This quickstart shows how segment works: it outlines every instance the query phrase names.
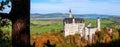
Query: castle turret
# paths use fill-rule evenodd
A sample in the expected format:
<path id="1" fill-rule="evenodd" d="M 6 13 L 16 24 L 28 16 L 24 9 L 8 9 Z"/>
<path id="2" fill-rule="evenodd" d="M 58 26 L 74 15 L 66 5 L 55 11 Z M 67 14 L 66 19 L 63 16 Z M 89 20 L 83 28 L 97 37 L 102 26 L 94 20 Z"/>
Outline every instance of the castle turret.
<path id="1" fill-rule="evenodd" d="M 73 18 L 72 13 L 70 8 L 69 12 L 68 16 L 70 17 L 68 18 Z"/>
<path id="2" fill-rule="evenodd" d="M 100 30 L 100 18 L 98 16 L 97 21 L 97 28 L 99 32 Z"/>
<path id="3" fill-rule="evenodd" d="M 91 23 L 89 23 L 87 27 L 91 27 Z"/>
<path id="4" fill-rule="evenodd" d="M 73 18 L 73 25 L 75 22 L 75 18 Z"/>

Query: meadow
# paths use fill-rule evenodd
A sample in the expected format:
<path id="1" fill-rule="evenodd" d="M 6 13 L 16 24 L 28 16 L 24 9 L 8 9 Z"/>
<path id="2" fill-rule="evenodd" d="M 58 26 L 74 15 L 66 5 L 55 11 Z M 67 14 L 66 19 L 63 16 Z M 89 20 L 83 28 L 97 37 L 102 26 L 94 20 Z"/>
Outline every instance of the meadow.
<path id="1" fill-rule="evenodd" d="M 61 20 L 44 20 L 46 21 L 42 20 L 43 21 L 39 20 L 35 21 L 36 20 L 31 20 L 30 28 L 31 34 L 40 33 L 45 33 L 53 31 L 55 31 L 59 32 L 63 30 L 63 21 Z M 110 25 L 114 23 L 112 20 L 106 19 L 101 19 L 101 28 L 103 28 L 107 26 L 109 27 Z M 86 25 L 87 26 L 90 22 L 93 27 L 96 27 L 96 19 L 85 19 L 85 22 L 84 22 Z"/>
<path id="2" fill-rule="evenodd" d="M 55 20 L 50 21 L 52 20 L 48 21 L 50 20 L 46 21 L 31 21 L 31 22 L 30 28 L 31 34 L 40 33 L 45 33 L 53 31 L 59 31 L 63 30 L 63 24 L 61 20 L 57 21 L 59 20 L 55 21 Z"/>
<path id="3" fill-rule="evenodd" d="M 40 33 L 45 33 L 53 31 L 55 31 L 59 32 L 63 30 L 63 21 L 61 20 L 31 20 L 30 23 L 30 30 L 31 34 Z M 114 23 L 114 21 L 109 19 L 101 19 L 101 28 L 112 26 Z M 90 22 L 93 27 L 96 27 L 96 19 L 87 19 L 89 18 L 83 20 L 86 20 L 84 22 L 86 25 L 87 26 Z M 1 26 L 2 30 L 6 31 L 10 31 L 11 33 L 11 27 L 12 29 L 11 25 L 12 27 L 11 22 L 8 22 L 9 25 L 2 27 Z"/>

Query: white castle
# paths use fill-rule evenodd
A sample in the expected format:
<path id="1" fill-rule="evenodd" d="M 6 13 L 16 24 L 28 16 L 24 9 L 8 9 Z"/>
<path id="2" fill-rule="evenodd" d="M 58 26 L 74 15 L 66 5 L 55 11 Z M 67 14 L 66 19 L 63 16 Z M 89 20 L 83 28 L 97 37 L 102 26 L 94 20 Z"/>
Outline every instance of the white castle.
<path id="1" fill-rule="evenodd" d="M 90 23 L 88 26 L 85 26 L 84 19 L 82 18 L 74 18 L 74 15 L 73 17 L 70 9 L 69 11 L 69 16 L 68 14 L 69 18 L 65 18 L 63 21 L 64 25 L 64 31 L 65 35 L 64 33 L 65 36 L 72 35 L 77 34 L 75 33 L 79 34 L 87 40 L 88 40 L 92 41 L 94 37 L 92 36 L 95 34 L 96 30 L 100 31 L 100 18 L 97 18 L 97 24 L 96 22 L 97 27 L 92 27 Z"/>

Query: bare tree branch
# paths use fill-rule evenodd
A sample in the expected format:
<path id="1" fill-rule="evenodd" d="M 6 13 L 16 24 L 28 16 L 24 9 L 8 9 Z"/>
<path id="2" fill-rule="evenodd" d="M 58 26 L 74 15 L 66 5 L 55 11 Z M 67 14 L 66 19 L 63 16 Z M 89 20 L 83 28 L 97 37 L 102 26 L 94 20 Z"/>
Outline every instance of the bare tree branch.
<path id="1" fill-rule="evenodd" d="M 0 13 L 0 17 L 5 18 L 11 19 L 9 17 L 9 14 L 7 13 Z"/>

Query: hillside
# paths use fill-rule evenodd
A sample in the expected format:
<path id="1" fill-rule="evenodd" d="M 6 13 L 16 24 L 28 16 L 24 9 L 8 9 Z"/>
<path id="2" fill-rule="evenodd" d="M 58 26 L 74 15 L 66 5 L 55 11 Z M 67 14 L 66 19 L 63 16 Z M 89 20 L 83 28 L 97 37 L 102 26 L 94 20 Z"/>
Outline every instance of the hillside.
<path id="1" fill-rule="evenodd" d="M 31 14 L 31 20 L 50 20 L 63 19 L 69 17 L 67 15 L 69 14 L 63 13 L 53 13 L 45 14 L 41 14 L 35 13 L 37 14 Z M 98 17 L 103 18 L 107 18 L 120 17 L 120 16 L 114 15 L 109 15 L 97 14 L 74 14 L 72 15 L 76 18 L 89 18 L 96 19 Z"/>

